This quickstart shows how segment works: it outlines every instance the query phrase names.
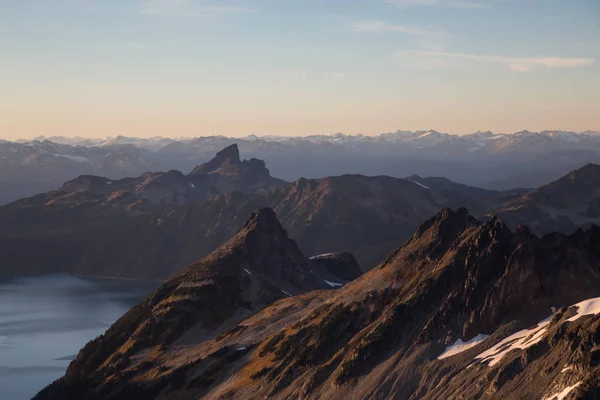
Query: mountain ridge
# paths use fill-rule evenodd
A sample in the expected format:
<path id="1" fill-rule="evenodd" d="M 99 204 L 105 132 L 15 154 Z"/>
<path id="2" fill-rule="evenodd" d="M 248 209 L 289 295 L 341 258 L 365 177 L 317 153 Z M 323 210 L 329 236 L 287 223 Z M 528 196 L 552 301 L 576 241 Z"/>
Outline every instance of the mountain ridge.
<path id="1" fill-rule="evenodd" d="M 398 131 L 377 136 L 355 135 L 316 135 L 301 137 L 250 136 L 245 138 L 231 138 L 220 136 L 169 139 L 161 138 L 144 139 L 120 137 L 101 143 L 96 140 L 69 141 L 58 137 L 55 143 L 48 141 L 0 142 L 0 204 L 50 190 L 80 175 L 102 175 L 115 180 L 148 172 L 175 170 L 187 172 L 213 157 L 216 152 L 236 142 L 249 159 L 255 158 L 266 162 L 277 177 L 292 182 L 301 177 L 316 178 L 347 173 L 401 177 L 414 175 L 427 176 L 441 176 L 473 186 L 502 190 L 518 187 L 536 187 L 555 179 L 587 162 L 600 163 L 600 136 L 589 132 L 544 131 L 537 133 L 523 131 L 512 134 L 492 134 L 483 132 L 461 136 L 443 134 L 433 131 L 412 132 Z"/>
<path id="2" fill-rule="evenodd" d="M 4 222 L 0 232 L 0 252 L 18 273 L 64 272 L 87 276 L 107 276 L 148 279 L 164 279 L 194 261 L 210 253 L 242 227 L 247 215 L 254 209 L 265 207 L 273 208 L 284 226 L 297 241 L 302 251 L 310 256 L 333 252 L 352 252 L 365 272 L 370 269 L 383 257 L 409 238 L 422 222 L 446 207 L 456 209 L 465 206 L 483 220 L 497 213 L 513 230 L 519 225 L 528 225 L 537 236 L 561 229 L 567 233 L 600 221 L 594 217 L 593 210 L 600 196 L 600 182 L 588 178 L 574 197 L 571 179 L 567 177 L 549 187 L 558 186 L 560 195 L 544 196 L 538 202 L 535 190 L 491 191 L 458 184 L 443 178 L 422 178 L 413 176 L 403 179 L 382 176 L 372 177 L 348 174 L 320 179 L 300 179 L 292 183 L 267 191 L 251 185 L 249 191 L 242 192 L 225 185 L 225 193 L 187 204 L 187 200 L 156 205 L 139 201 L 145 190 L 152 194 L 154 181 L 140 186 L 141 191 L 132 198 L 111 195 L 124 193 L 115 182 L 109 185 L 105 178 L 92 178 L 101 189 L 97 197 L 91 196 L 89 191 L 69 190 L 70 196 L 50 195 L 56 203 L 47 205 L 49 196 L 43 195 L 0 208 L 0 215 Z M 541 214 L 549 198 L 553 201 L 553 215 Z M 31 258 L 37 249 L 46 252 L 48 258 Z M 138 181 L 130 177 L 123 187 L 135 187 Z M 168 182 L 170 173 L 157 176 L 163 182 Z M 182 173 L 174 172 L 175 181 L 186 178 Z M 49 252 L 43 241 L 53 242 L 53 250 Z M 11 276 L 11 268 L 0 271 L 6 276 Z M 28 249 L 26 257 L 21 256 L 23 249 Z M 585 171 L 598 168 L 590 165 Z"/>

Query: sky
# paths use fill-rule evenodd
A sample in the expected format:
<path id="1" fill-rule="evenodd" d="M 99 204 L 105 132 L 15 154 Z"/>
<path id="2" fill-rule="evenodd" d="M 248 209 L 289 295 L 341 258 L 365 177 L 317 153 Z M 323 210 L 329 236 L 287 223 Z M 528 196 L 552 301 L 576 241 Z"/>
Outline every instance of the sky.
<path id="1" fill-rule="evenodd" d="M 527 129 L 600 130 L 600 0 L 17 0 L 0 0 L 0 138 L 11 139 L 58 135 L 96 137 L 123 135 L 130 136 L 285 135 L 381 133 L 402 130 L 436 130 L 460 135 L 477 131 L 512 132 Z"/>

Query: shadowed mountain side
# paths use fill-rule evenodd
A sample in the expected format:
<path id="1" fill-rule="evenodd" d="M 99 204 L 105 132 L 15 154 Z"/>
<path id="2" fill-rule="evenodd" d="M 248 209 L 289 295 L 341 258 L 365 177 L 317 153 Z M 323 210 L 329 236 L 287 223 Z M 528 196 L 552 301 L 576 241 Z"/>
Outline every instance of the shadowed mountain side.
<path id="1" fill-rule="evenodd" d="M 531 191 L 520 198 L 510 202 L 498 209 L 497 213 L 511 225 L 526 224 L 537 234 L 544 234 L 559 230 L 567 233 L 572 232 L 581 227 L 585 227 L 600 223 L 600 165 L 589 164 L 547 185 L 542 186 Z"/>
<path id="2" fill-rule="evenodd" d="M 496 209 L 512 230 L 522 223 L 531 224 L 533 232 L 539 235 L 559 228 L 568 232 L 598 221 L 596 210 L 600 189 L 597 173 L 598 166 L 590 165 L 546 186 L 532 191 L 517 190 L 502 192 L 484 190 L 455 183 L 443 178 L 422 178 L 415 176 L 403 179 L 380 176 L 345 175 L 320 179 L 302 179 L 270 191 L 233 191 L 190 204 L 150 205 L 146 211 L 86 202 L 65 204 L 37 205 L 34 198 L 0 208 L 0 215 L 5 223 L 0 230 L 0 251 L 7 265 L 0 273 L 3 277 L 44 272 L 69 272 L 82 275 L 153 279 L 165 279 L 192 262 L 208 254 L 241 228 L 247 215 L 256 208 L 267 207 L 273 208 L 287 231 L 296 239 L 301 250 L 309 256 L 333 252 L 352 252 L 364 271 L 370 270 L 383 257 L 407 239 L 423 220 L 427 219 L 443 208 L 469 204 L 474 215 L 486 218 Z M 234 147 L 214 159 L 218 165 L 241 165 Z M 33 254 L 42 253 L 46 257 L 20 257 L 25 249 Z M 45 238 L 55 244 L 51 249 L 43 245 Z"/>

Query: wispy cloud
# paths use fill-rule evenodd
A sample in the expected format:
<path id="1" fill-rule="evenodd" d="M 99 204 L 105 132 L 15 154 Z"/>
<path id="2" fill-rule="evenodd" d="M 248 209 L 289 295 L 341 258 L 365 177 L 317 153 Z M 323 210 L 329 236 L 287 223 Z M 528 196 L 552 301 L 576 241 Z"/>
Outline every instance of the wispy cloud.
<path id="1" fill-rule="evenodd" d="M 412 36 L 416 38 L 422 48 L 430 50 L 440 50 L 444 47 L 453 39 L 453 35 L 441 30 L 432 28 L 418 27 L 396 24 L 392 24 L 378 20 L 367 20 L 355 22 L 349 25 L 350 29 L 356 32 L 369 33 L 400 33 Z"/>
<path id="2" fill-rule="evenodd" d="M 351 29 L 357 32 L 370 32 L 374 33 L 379 32 L 400 32 L 412 35 L 419 36 L 425 35 L 428 32 L 422 29 L 403 25 L 399 25 L 391 24 L 378 20 L 368 20 L 364 21 L 360 21 L 350 24 Z"/>
<path id="3" fill-rule="evenodd" d="M 491 7 L 491 0 L 386 0 L 386 3 L 392 4 L 399 7 L 429 6 L 435 6 L 452 7 L 461 8 L 482 9 Z"/>
<path id="4" fill-rule="evenodd" d="M 528 72 L 539 69 L 559 69 L 581 67 L 591 65 L 596 61 L 592 58 L 576 58 L 545 56 L 515 57 L 500 56 L 494 55 L 482 55 L 450 52 L 428 51 L 403 51 L 396 54 L 399 59 L 410 60 L 416 65 L 419 65 L 429 69 L 440 69 L 457 68 L 461 67 L 453 61 L 500 64 L 515 72 Z"/>
<path id="5" fill-rule="evenodd" d="M 141 13 L 149 15 L 183 17 L 214 17 L 228 15 L 244 14 L 253 12 L 253 9 L 247 7 L 232 5 L 223 5 L 217 2 L 201 0 L 143 0 L 141 4 Z"/>
<path id="6" fill-rule="evenodd" d="M 138 41 L 129 41 L 125 43 L 128 48 L 139 50 L 153 50 L 156 48 L 153 46 L 149 45 L 137 42 Z"/>

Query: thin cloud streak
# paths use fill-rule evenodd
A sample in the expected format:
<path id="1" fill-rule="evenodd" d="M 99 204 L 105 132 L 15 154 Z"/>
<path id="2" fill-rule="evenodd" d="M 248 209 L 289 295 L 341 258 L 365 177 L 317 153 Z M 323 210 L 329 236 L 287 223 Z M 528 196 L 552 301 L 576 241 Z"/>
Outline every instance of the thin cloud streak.
<path id="1" fill-rule="evenodd" d="M 412 27 L 401 25 L 390 24 L 379 20 L 368 20 L 366 21 L 360 21 L 350 24 L 349 28 L 356 32 L 368 32 L 372 33 L 383 32 L 399 32 L 404 33 L 415 36 L 423 36 L 432 33 L 428 31 L 420 28 Z"/>
<path id="2" fill-rule="evenodd" d="M 432 50 L 442 50 L 448 42 L 453 40 L 453 35 L 441 30 L 395 24 L 391 24 L 380 20 L 366 20 L 352 23 L 348 26 L 352 31 L 360 33 L 403 33 L 417 38 L 419 43 L 423 49 Z"/>
<path id="3" fill-rule="evenodd" d="M 558 69 L 582 67 L 591 65 L 596 61 L 592 58 L 575 58 L 548 56 L 512 57 L 489 55 L 482 55 L 462 53 L 431 51 L 414 51 L 410 52 L 398 52 L 397 56 L 406 57 L 421 57 L 425 59 L 425 63 L 421 63 L 425 68 L 432 69 L 448 69 L 457 67 L 451 61 L 456 60 L 471 61 L 481 63 L 492 63 L 505 65 L 509 69 L 516 72 L 528 72 L 539 69 Z M 428 59 L 435 60 L 435 62 L 428 62 Z"/>
<path id="4" fill-rule="evenodd" d="M 205 1 L 181 0 L 146 0 L 141 3 L 140 13 L 148 15 L 179 17 L 215 17 L 227 15 L 245 14 L 253 12 L 251 8 L 233 5 L 229 6 L 220 5 L 213 2 Z"/>

